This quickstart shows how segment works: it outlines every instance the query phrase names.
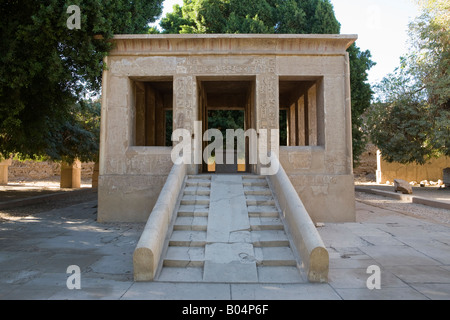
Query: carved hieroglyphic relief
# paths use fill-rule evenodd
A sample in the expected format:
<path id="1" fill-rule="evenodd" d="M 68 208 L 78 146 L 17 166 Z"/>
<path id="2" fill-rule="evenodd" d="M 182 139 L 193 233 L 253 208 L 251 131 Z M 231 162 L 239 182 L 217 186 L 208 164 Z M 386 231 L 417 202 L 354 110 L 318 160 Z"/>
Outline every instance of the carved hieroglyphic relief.
<path id="1" fill-rule="evenodd" d="M 275 73 L 276 68 L 275 67 L 276 63 L 275 58 L 269 57 L 247 57 L 194 57 L 178 58 L 177 63 L 177 73 L 182 74 L 209 75 L 253 75 L 265 73 Z"/>
<path id="2" fill-rule="evenodd" d="M 180 128 L 184 128 L 193 132 L 193 121 L 196 121 L 195 102 L 196 84 L 193 76 L 185 76 L 181 77 L 177 77 L 174 81 L 174 94 L 175 98 L 174 105 L 174 109 L 175 129 Z"/>
<path id="3" fill-rule="evenodd" d="M 261 129 L 278 128 L 278 98 L 277 94 L 278 82 L 278 78 L 273 74 L 264 74 L 257 77 L 257 93 L 258 119 L 257 119 L 259 128 Z"/>
<path id="4" fill-rule="evenodd" d="M 140 57 L 136 58 L 132 57 L 124 58 L 118 58 L 114 57 L 110 59 L 110 64 L 109 69 L 116 75 L 127 76 L 131 75 L 135 77 L 144 76 L 154 76 L 171 75 L 175 73 L 176 69 L 176 57 Z"/>
<path id="5" fill-rule="evenodd" d="M 232 74 L 243 75 L 252 75 L 264 73 L 275 73 L 275 58 L 267 57 L 190 57 L 180 58 L 177 61 L 177 73 L 181 73 L 201 75 L 228 75 Z"/>

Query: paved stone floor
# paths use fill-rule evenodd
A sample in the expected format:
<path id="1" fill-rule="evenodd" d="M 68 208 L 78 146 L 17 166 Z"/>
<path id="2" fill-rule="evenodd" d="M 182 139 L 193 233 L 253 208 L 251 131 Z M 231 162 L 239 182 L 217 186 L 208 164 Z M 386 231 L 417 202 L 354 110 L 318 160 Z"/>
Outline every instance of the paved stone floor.
<path id="1" fill-rule="evenodd" d="M 118 223 L 102 224 L 96 222 L 96 200 L 35 214 L 3 220 L 0 224 L 0 299 L 96 299 L 209 300 L 340 300 L 345 299 L 352 300 L 443 299 L 450 300 L 450 226 L 405 214 L 364 201 L 356 201 L 357 223 L 326 223 L 319 231 L 330 253 L 329 283 L 320 284 L 306 283 L 282 283 L 272 282 L 245 283 L 161 281 L 143 283 L 133 282 L 132 254 L 143 228 L 143 224 Z M 71 264 L 80 267 L 80 289 L 69 289 L 66 284 L 72 275 L 66 271 Z M 380 289 L 368 290 L 367 282 L 373 283 L 374 274 L 366 272 L 370 266 L 380 267 Z M 425 210 L 425 206 L 414 204 Z"/>

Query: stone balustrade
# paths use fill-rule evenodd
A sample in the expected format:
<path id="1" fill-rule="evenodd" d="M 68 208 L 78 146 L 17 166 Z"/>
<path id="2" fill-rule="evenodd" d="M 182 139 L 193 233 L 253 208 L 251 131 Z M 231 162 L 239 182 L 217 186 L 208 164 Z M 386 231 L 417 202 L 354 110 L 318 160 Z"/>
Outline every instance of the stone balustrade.
<path id="1" fill-rule="evenodd" d="M 286 220 L 296 248 L 302 260 L 310 282 L 328 282 L 329 260 L 328 252 L 315 226 L 285 171 L 280 164 L 279 169 L 276 174 L 268 177 L 274 191 L 277 197 L 281 209 Z M 277 156 L 272 154 L 271 161 L 279 162 Z"/>
<path id="2" fill-rule="evenodd" d="M 177 204 L 178 196 L 183 185 L 187 170 L 185 164 L 174 164 L 149 217 L 133 255 L 134 277 L 135 281 L 153 281 L 159 265 L 167 233 Z"/>

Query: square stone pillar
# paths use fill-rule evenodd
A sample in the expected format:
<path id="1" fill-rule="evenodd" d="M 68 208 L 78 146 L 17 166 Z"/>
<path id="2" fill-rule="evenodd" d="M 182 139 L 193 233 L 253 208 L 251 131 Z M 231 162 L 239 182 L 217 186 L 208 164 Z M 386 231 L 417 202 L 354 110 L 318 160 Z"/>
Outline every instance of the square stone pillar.
<path id="1" fill-rule="evenodd" d="M 279 137 L 277 133 L 279 129 L 279 85 L 278 78 L 274 72 L 272 64 L 275 63 L 273 59 L 267 59 L 265 68 L 267 72 L 256 76 L 256 128 L 258 135 L 258 155 L 257 174 L 265 174 L 261 167 L 268 168 L 269 153 L 274 152 L 278 158 L 279 156 Z"/>
<path id="2" fill-rule="evenodd" d="M 185 129 L 189 131 L 193 138 L 191 142 L 192 152 L 192 156 L 194 155 L 196 150 L 194 148 L 195 144 L 194 133 L 195 121 L 198 117 L 197 94 L 197 82 L 194 75 L 177 75 L 174 79 L 174 84 L 173 89 L 174 93 L 173 110 L 173 123 L 174 129 Z M 187 167 L 188 174 L 198 174 L 198 165 L 194 165 L 194 158 L 192 158 L 192 162 Z"/>
<path id="3" fill-rule="evenodd" d="M 95 162 L 93 169 L 92 182 L 92 188 L 98 188 L 98 184 L 99 170 L 99 162 Z"/>
<path id="4" fill-rule="evenodd" d="M 0 185 L 7 185 L 8 183 L 8 167 L 12 164 L 12 160 L 10 159 L 6 159 L 0 162 Z"/>
<path id="5" fill-rule="evenodd" d="M 75 160 L 74 162 L 70 164 L 63 161 L 61 164 L 61 173 L 60 188 L 80 188 L 81 186 L 81 163 L 79 160 Z"/>

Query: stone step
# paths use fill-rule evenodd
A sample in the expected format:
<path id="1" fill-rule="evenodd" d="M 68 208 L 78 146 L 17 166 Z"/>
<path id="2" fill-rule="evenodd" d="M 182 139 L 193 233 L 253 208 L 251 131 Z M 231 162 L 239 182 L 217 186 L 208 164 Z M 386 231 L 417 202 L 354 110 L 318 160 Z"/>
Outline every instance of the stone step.
<path id="1" fill-rule="evenodd" d="M 187 187 L 194 186 L 208 187 L 209 188 L 211 186 L 211 182 L 204 180 L 200 181 L 187 181 L 186 184 Z"/>
<path id="2" fill-rule="evenodd" d="M 249 218 L 251 230 L 253 231 L 274 230 L 284 230 L 284 226 L 280 218 L 272 217 L 251 217 Z"/>
<path id="3" fill-rule="evenodd" d="M 183 195 L 183 196 L 180 202 L 181 205 L 209 205 L 210 200 L 209 196 L 199 195 Z"/>
<path id="4" fill-rule="evenodd" d="M 195 186 L 210 187 L 211 183 L 211 177 L 209 176 L 188 176 L 186 180 L 186 186 Z"/>
<path id="5" fill-rule="evenodd" d="M 197 186 L 186 186 L 184 190 L 184 195 L 200 195 L 209 196 L 210 194 L 210 189 L 209 187 Z"/>
<path id="6" fill-rule="evenodd" d="M 178 230 L 178 231 L 182 230 L 187 231 L 206 231 L 207 229 L 207 217 L 199 216 L 178 216 L 175 221 L 174 225 L 173 230 Z"/>
<path id="7" fill-rule="evenodd" d="M 262 180 L 267 181 L 265 177 L 264 176 L 256 175 L 243 175 L 242 178 L 244 180 L 249 180 L 253 181 Z"/>
<path id="8" fill-rule="evenodd" d="M 169 246 L 193 247 L 201 247 L 206 245 L 206 231 L 180 230 L 174 230 L 169 240 Z"/>
<path id="9" fill-rule="evenodd" d="M 290 246 L 289 241 L 284 231 L 285 230 L 264 230 L 260 231 L 251 231 L 251 241 L 255 247 L 277 247 Z"/>
<path id="10" fill-rule="evenodd" d="M 178 216 L 190 216 L 192 217 L 197 216 L 201 217 L 200 216 L 204 217 L 208 216 L 209 210 L 209 205 L 181 205 L 178 209 Z"/>
<path id="11" fill-rule="evenodd" d="M 248 206 L 273 206 L 275 205 L 275 201 L 272 196 L 262 195 L 247 195 L 246 198 L 246 202 Z"/>
<path id="12" fill-rule="evenodd" d="M 253 186 L 246 186 L 245 185 L 244 190 L 245 195 L 262 195 L 273 196 L 269 187 Z"/>
<path id="13" fill-rule="evenodd" d="M 257 206 L 251 205 L 249 206 L 248 207 L 248 212 L 250 217 L 279 217 L 279 212 L 277 208 L 275 206 L 271 205 L 266 206 L 260 205 Z"/>
<path id="14" fill-rule="evenodd" d="M 267 185 L 262 185 L 246 184 L 248 185 L 244 185 L 244 191 L 251 190 L 269 190 L 270 192 L 270 187 Z"/>
<path id="15" fill-rule="evenodd" d="M 192 180 L 211 180 L 211 175 L 187 175 L 187 179 Z"/>
<path id="16" fill-rule="evenodd" d="M 167 251 L 163 264 L 164 267 L 180 267 L 184 268 L 191 267 L 202 267 L 204 264 L 204 259 L 205 247 L 192 247 L 174 246 L 170 246 Z"/>
<path id="17" fill-rule="evenodd" d="M 264 186 L 268 187 L 268 184 L 266 180 L 258 179 L 248 179 L 244 180 L 243 178 L 243 183 L 244 187 L 249 186 Z"/>
<path id="18" fill-rule="evenodd" d="M 297 262 L 295 257 L 292 252 L 291 248 L 286 246 L 281 247 L 264 247 L 254 248 L 255 253 L 255 257 L 258 265 L 267 266 L 296 266 Z"/>

